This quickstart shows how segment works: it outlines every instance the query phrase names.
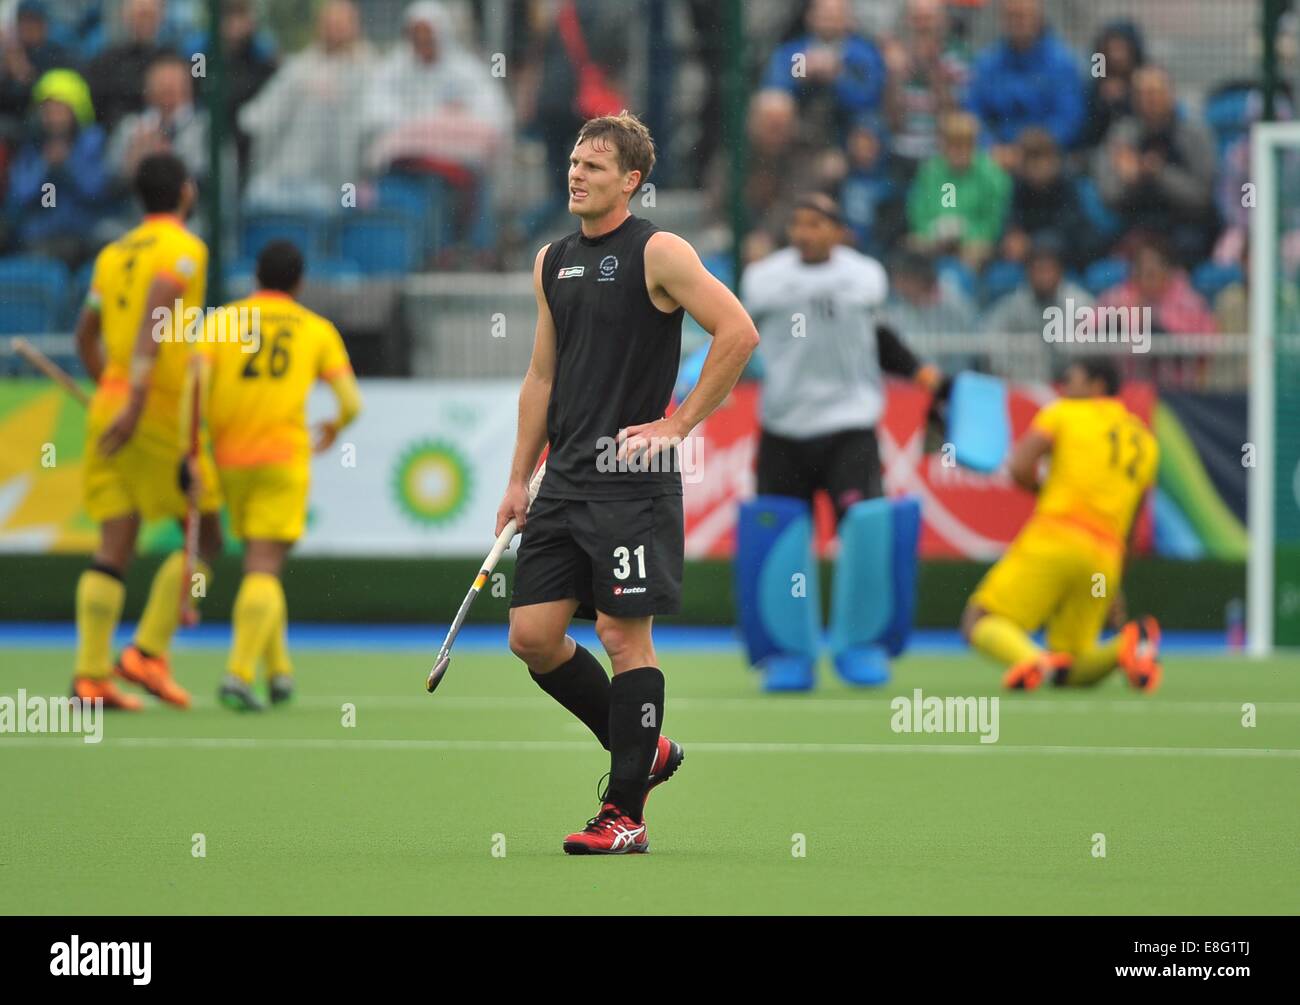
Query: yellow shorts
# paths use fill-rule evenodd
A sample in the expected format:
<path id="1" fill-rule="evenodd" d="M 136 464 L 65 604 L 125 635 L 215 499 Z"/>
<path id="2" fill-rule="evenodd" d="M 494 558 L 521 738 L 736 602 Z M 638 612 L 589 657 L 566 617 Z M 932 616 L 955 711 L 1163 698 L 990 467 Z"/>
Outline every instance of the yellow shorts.
<path id="1" fill-rule="evenodd" d="M 1027 631 L 1033 632 L 1046 625 L 1046 645 L 1051 651 L 1080 654 L 1090 650 L 1097 642 L 1122 575 L 1122 551 L 1083 530 L 1064 525 L 1031 523 L 1024 528 L 1001 559 L 988 571 L 971 598 L 972 603 L 988 612 L 1008 618 Z"/>
<path id="2" fill-rule="evenodd" d="M 113 457 L 106 456 L 99 450 L 98 441 L 106 426 L 93 421 L 88 425 L 83 464 L 83 500 L 86 511 L 92 520 L 100 522 L 137 513 L 146 520 L 167 517 L 183 518 L 188 503 L 178 484 L 179 465 L 184 453 L 170 437 L 142 428 Z M 209 513 L 220 510 L 221 500 L 216 470 L 208 451 L 200 454 L 199 472 L 202 485 L 199 500 L 200 512 Z"/>
<path id="3" fill-rule="evenodd" d="M 308 465 L 290 464 L 269 464 L 246 467 L 225 467 L 220 470 L 221 484 L 228 506 L 233 533 L 241 540 L 258 539 L 282 541 L 293 541 L 301 537 L 305 529 L 310 473 Z"/>

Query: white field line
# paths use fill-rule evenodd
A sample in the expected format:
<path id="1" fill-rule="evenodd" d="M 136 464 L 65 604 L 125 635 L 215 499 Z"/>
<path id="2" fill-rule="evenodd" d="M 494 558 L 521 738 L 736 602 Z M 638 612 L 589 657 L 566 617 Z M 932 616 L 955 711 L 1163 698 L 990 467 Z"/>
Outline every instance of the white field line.
<path id="1" fill-rule="evenodd" d="M 41 738 L 0 734 L 0 752 L 7 747 L 62 749 L 72 746 L 80 748 L 252 750 L 274 749 L 439 752 L 592 752 L 592 741 L 439 739 L 338 739 L 310 738 L 160 737 L 106 737 L 100 744 L 88 745 L 78 736 Z M 973 735 L 968 743 L 920 744 L 691 741 L 685 743 L 686 750 L 722 754 L 827 754 L 850 755 L 903 754 L 986 755 L 999 754 L 1090 756 L 1123 756 L 1300 759 L 1300 748 L 1221 748 L 981 744 Z"/>
<path id="2" fill-rule="evenodd" d="M 447 695 L 429 696 L 422 693 L 410 695 L 315 695 L 294 697 L 294 704 L 304 708 L 326 708 L 336 710 L 346 701 L 371 710 L 404 711 L 445 707 L 468 711 L 478 710 L 533 711 L 552 703 L 543 696 L 530 697 L 460 696 Z M 1090 699 L 1059 701 L 1038 701 L 1033 698 L 1004 697 L 1003 710 L 1034 714 L 1114 712 L 1150 714 L 1241 714 L 1241 703 L 1218 701 L 1122 699 Z M 856 714 L 860 712 L 890 710 L 893 697 L 912 698 L 907 693 L 888 698 L 850 699 L 786 698 L 670 698 L 669 703 L 674 710 L 697 711 L 776 712 L 782 714 L 800 712 Z M 1257 711 L 1293 715 L 1300 714 L 1300 702 L 1253 702 Z M 192 700 L 195 708 L 217 708 L 219 703 L 204 696 L 197 696 Z"/>

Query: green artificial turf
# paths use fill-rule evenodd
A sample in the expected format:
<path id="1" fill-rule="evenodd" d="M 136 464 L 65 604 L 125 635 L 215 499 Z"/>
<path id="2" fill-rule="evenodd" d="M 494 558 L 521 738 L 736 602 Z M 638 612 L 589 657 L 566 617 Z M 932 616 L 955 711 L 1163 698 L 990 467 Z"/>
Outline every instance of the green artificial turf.
<path id="1" fill-rule="evenodd" d="M 178 675 L 197 695 L 189 713 L 162 707 L 109 718 L 98 746 L 67 737 L 0 735 L 0 912 L 9 913 L 988 913 L 1295 913 L 1300 910 L 1300 674 L 1290 662 L 1172 656 L 1159 694 L 1135 695 L 1117 676 L 1094 690 L 1001 695 L 999 741 L 982 745 L 975 734 L 895 733 L 889 699 L 918 687 L 931 696 L 997 695 L 997 673 L 971 656 L 916 655 L 898 662 L 894 682 L 878 692 L 851 691 L 826 674 L 813 696 L 762 696 L 736 654 L 666 650 L 666 731 L 686 746 L 686 763 L 648 803 L 651 855 L 571 859 L 560 852 L 562 837 L 592 816 L 606 757 L 584 729 L 542 694 L 507 654 L 462 653 L 436 696 L 423 694 L 425 659 L 414 653 L 297 651 L 300 688 L 295 704 L 259 715 L 230 713 L 214 701 L 223 658 L 217 650 L 188 650 L 177 656 Z M 0 695 L 65 693 L 70 654 L 61 650 L 0 651 Z M 1255 706 L 1256 726 L 1241 724 L 1246 702 Z M 345 702 L 355 705 L 355 727 L 343 726 Z M 206 857 L 192 855 L 195 834 L 204 835 Z"/>

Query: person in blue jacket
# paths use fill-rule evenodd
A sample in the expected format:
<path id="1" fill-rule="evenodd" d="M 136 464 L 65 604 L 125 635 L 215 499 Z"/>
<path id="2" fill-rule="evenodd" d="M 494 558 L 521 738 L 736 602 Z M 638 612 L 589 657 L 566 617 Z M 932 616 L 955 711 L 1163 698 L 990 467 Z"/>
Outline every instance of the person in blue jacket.
<path id="1" fill-rule="evenodd" d="M 1004 169 L 1015 169 L 1017 153 L 1015 143 L 1023 129 L 1034 126 L 1047 130 L 1061 150 L 1072 150 L 1080 135 L 1085 115 L 1085 91 L 1079 65 L 1073 53 L 1046 24 L 1041 0 L 1003 0 L 1001 10 L 1003 37 L 979 54 L 975 62 L 967 94 L 967 107 L 980 117 L 992 147 L 990 152 Z"/>
<path id="2" fill-rule="evenodd" d="M 865 114 L 879 112 L 883 100 L 886 81 L 886 68 L 882 54 L 874 42 L 855 31 L 850 0 L 811 0 L 805 19 L 807 34 L 780 45 L 771 55 L 762 82 L 762 88 L 784 91 L 796 99 L 805 129 L 821 135 L 809 136 L 825 143 L 843 144 L 853 123 Z"/>

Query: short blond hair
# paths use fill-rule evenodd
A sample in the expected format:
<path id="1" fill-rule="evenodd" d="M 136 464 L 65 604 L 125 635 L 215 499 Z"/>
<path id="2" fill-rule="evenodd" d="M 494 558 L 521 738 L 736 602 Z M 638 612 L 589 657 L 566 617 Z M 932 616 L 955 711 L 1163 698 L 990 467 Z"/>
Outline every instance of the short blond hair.
<path id="1" fill-rule="evenodd" d="M 635 114 L 623 108 L 617 115 L 608 115 L 587 120 L 579 131 L 575 145 L 580 145 L 585 141 L 604 138 L 611 142 L 616 152 L 620 169 L 625 172 L 640 171 L 642 183 L 647 180 L 654 166 L 656 159 L 654 140 L 648 128 Z"/>

